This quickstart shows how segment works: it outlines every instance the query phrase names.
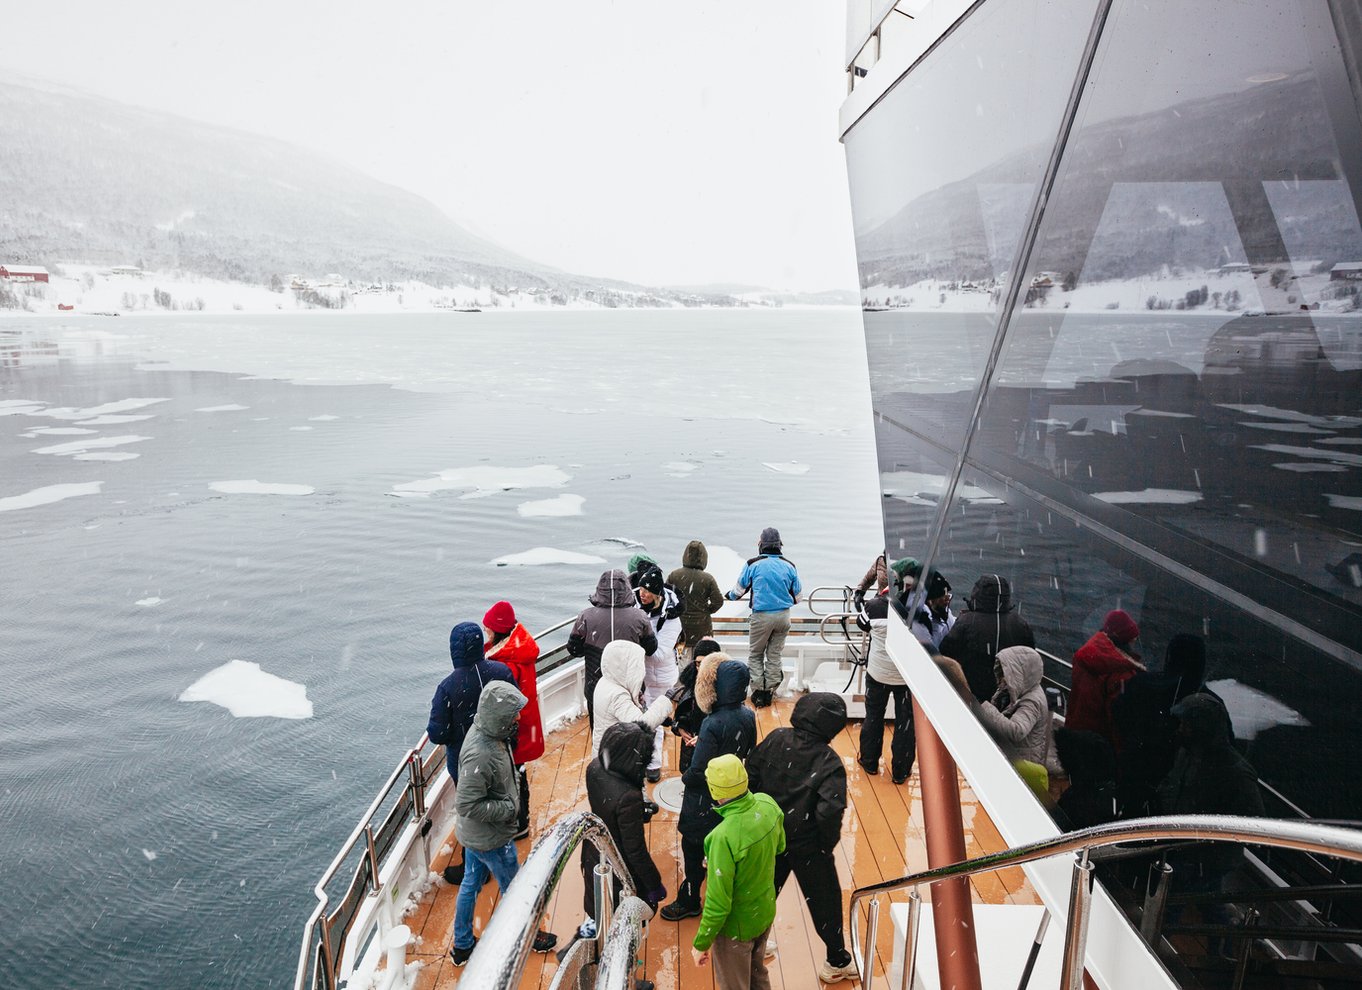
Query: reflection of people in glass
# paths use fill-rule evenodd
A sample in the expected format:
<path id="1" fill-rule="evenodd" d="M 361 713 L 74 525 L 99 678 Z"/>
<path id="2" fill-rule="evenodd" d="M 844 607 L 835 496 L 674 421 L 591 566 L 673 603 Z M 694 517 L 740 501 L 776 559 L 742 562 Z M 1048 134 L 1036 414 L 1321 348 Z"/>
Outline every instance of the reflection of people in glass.
<path id="1" fill-rule="evenodd" d="M 1117 820 L 1116 756 L 1110 744 L 1097 733 L 1061 728 L 1054 732 L 1056 752 L 1060 763 L 1068 776 L 1069 784 L 1056 805 L 1066 820 L 1061 822 L 1067 830 L 1085 828 Z"/>
<path id="2" fill-rule="evenodd" d="M 967 610 L 961 614 L 940 645 L 940 652 L 959 661 L 977 700 L 984 701 L 991 697 L 995 688 L 993 661 L 999 651 L 1012 646 L 1035 646 L 1034 636 L 1029 626 L 1013 608 L 1011 585 L 1007 578 L 996 574 L 986 574 L 977 580 L 967 601 Z"/>
<path id="3" fill-rule="evenodd" d="M 978 702 L 974 697 L 963 671 L 957 662 L 945 656 L 935 656 L 935 661 L 991 735 L 1009 761 L 1028 761 L 1045 766 L 1051 762 L 1052 740 L 1051 719 L 1047 700 L 1042 686 L 1043 660 L 1034 648 L 1017 646 L 1005 649 L 998 654 L 995 666 L 996 690 L 990 701 Z"/>
<path id="4" fill-rule="evenodd" d="M 1139 627 L 1125 610 L 1116 609 L 1107 614 L 1100 629 L 1074 655 L 1071 690 L 1065 721 L 1066 727 L 1076 730 L 1096 732 L 1119 749 L 1111 708 L 1126 682 L 1145 669 L 1131 644 L 1139 637 Z"/>
<path id="5" fill-rule="evenodd" d="M 955 616 L 949 609 L 952 598 L 952 588 L 947 579 L 936 570 L 927 577 L 925 603 L 914 613 L 911 625 L 911 632 L 929 653 L 939 653 L 941 642 L 955 623 Z"/>

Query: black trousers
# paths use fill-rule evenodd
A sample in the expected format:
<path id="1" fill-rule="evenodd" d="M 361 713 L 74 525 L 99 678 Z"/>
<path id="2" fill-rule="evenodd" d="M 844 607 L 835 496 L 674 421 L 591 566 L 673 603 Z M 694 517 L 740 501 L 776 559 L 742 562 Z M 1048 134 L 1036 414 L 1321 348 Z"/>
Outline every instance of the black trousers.
<path id="1" fill-rule="evenodd" d="M 842 967 L 852 961 L 844 942 L 842 910 L 842 891 L 833 856 L 814 850 L 788 850 L 775 858 L 775 888 L 778 895 L 792 871 L 795 876 L 813 921 L 816 933 L 825 946 L 827 962 Z"/>
<path id="2" fill-rule="evenodd" d="M 867 674 L 865 682 L 865 713 L 860 732 L 860 761 L 866 765 L 877 765 L 882 752 L 885 714 L 889 698 L 893 696 L 895 708 L 894 736 L 891 745 L 891 772 L 894 778 L 905 778 L 911 773 L 916 753 L 915 738 L 913 729 L 911 696 L 905 685 L 886 685 Z"/>
<path id="3" fill-rule="evenodd" d="M 584 679 L 585 701 L 590 727 L 594 729 L 594 691 L 602 676 L 600 657 L 593 658 L 589 656 L 584 656 Z"/>
<path id="4" fill-rule="evenodd" d="M 678 900 L 699 902 L 701 889 L 706 873 L 704 858 L 704 838 L 692 838 L 683 834 L 681 838 L 681 844 L 683 860 L 684 879 L 678 892 Z"/>
<path id="5" fill-rule="evenodd" d="M 524 831 L 529 826 L 529 791 L 528 776 L 524 764 L 516 766 L 516 771 L 519 777 L 519 809 L 517 822 L 519 831 Z"/>

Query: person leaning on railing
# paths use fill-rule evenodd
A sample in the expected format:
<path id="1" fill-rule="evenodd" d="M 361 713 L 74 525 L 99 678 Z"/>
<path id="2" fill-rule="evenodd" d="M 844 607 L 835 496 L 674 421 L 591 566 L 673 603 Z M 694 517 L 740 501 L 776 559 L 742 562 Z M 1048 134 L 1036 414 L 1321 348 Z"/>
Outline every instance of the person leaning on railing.
<path id="1" fill-rule="evenodd" d="M 773 526 L 761 531 L 758 543 L 758 555 L 747 562 L 735 585 L 725 596 L 729 600 L 739 600 L 750 591 L 752 612 L 749 621 L 749 667 L 752 691 L 751 697 L 754 707 L 768 707 L 783 678 L 782 652 L 790 627 L 790 609 L 799 602 L 802 589 L 795 565 L 783 556 L 780 534 Z"/>

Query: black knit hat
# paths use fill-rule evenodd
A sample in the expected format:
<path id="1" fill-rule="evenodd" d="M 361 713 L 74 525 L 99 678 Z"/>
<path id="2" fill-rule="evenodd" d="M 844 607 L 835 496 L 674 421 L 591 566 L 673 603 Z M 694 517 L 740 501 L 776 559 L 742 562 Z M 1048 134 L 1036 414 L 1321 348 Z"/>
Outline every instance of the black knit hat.
<path id="1" fill-rule="evenodd" d="M 945 577 L 938 571 L 932 571 L 929 576 L 926 583 L 926 598 L 929 600 L 938 598 L 952 590 L 952 587 Z"/>
<path id="2" fill-rule="evenodd" d="M 664 578 L 660 569 L 656 567 L 650 567 L 643 571 L 639 579 L 639 588 L 645 589 L 655 595 L 662 596 L 664 588 Z"/>

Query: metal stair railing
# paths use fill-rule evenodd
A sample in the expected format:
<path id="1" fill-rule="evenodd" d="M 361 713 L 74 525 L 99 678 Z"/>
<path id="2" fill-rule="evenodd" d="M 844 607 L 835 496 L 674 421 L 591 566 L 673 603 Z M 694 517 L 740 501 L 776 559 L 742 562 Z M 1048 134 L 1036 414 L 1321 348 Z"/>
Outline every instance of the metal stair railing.
<path id="1" fill-rule="evenodd" d="M 862 990 L 872 990 L 874 955 L 877 941 L 881 894 L 910 890 L 910 908 L 901 981 L 902 990 L 911 988 L 914 975 L 921 885 L 954 878 L 960 878 L 1075 852 L 1067 918 L 1061 982 L 1061 990 L 1082 990 L 1088 914 L 1091 900 L 1093 864 L 1088 853 L 1099 848 L 1132 842 L 1196 840 L 1239 843 L 1289 849 L 1362 862 L 1362 830 L 1297 821 L 1212 815 L 1198 815 L 1139 819 L 1102 825 L 856 889 L 851 896 L 848 925 L 853 955 L 861 969 Z M 861 902 L 870 899 L 864 943 L 858 923 Z"/>
<path id="2" fill-rule="evenodd" d="M 554 823 L 536 843 L 507 890 L 502 892 L 498 905 L 479 938 L 459 983 L 482 990 L 510 990 L 517 987 L 550 899 L 574 852 L 583 840 L 593 843 L 602 858 L 596 869 L 595 892 L 597 936 L 587 947 L 575 944 L 553 981 L 554 990 L 571 978 L 576 983 L 584 966 L 607 960 L 607 936 L 637 946 L 642 937 L 642 920 L 650 913 L 636 895 L 632 880 L 604 823 L 590 812 L 576 812 Z M 620 910 L 613 913 L 613 877 L 622 887 Z M 622 964 L 612 963 L 613 968 L 602 966 L 598 976 L 614 971 Z M 621 990 L 627 983 L 610 989 Z"/>

